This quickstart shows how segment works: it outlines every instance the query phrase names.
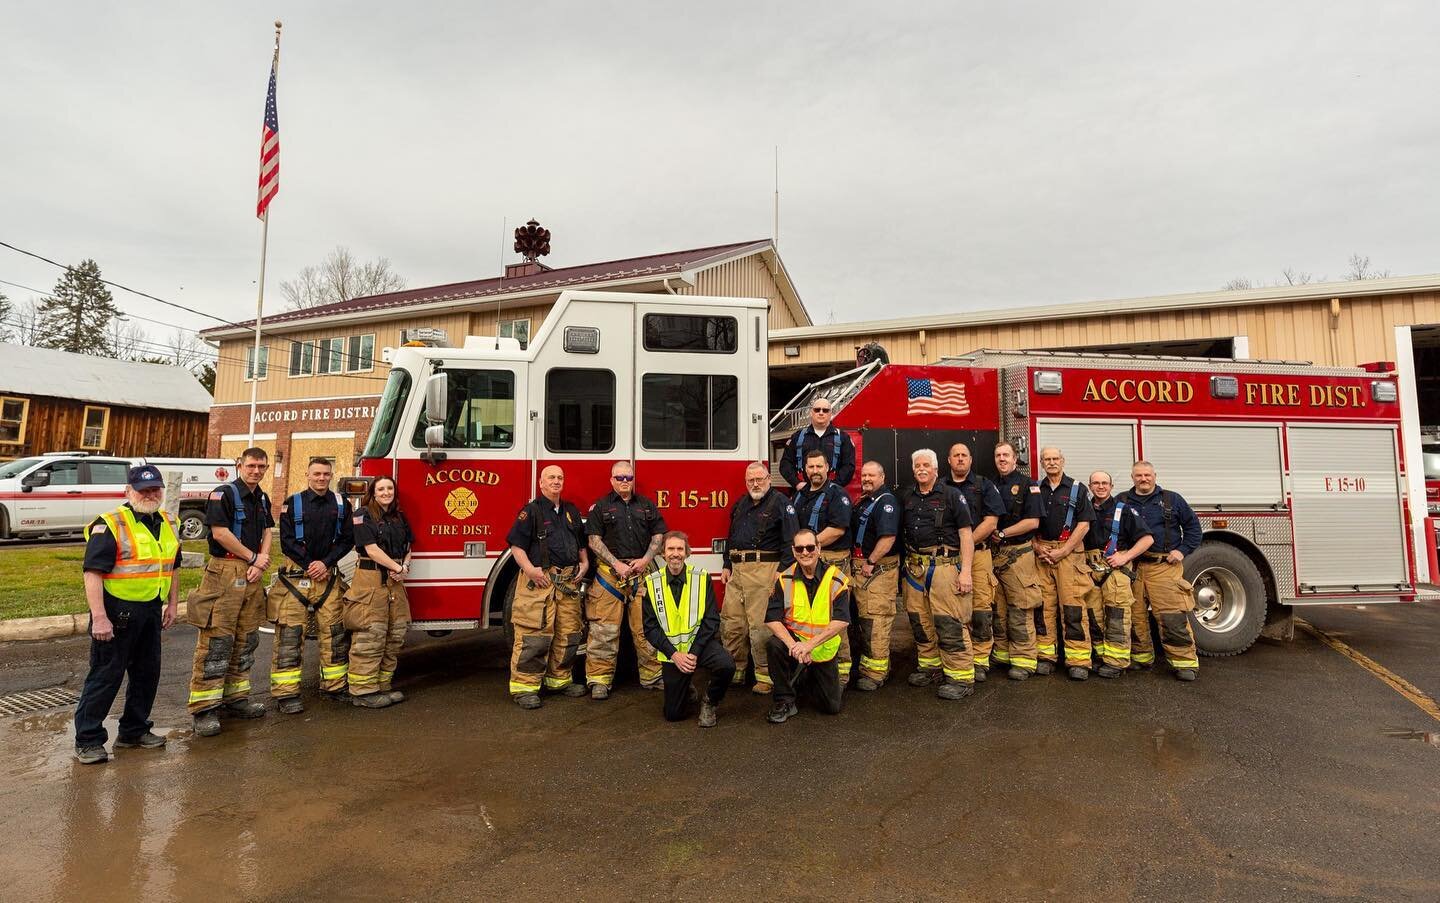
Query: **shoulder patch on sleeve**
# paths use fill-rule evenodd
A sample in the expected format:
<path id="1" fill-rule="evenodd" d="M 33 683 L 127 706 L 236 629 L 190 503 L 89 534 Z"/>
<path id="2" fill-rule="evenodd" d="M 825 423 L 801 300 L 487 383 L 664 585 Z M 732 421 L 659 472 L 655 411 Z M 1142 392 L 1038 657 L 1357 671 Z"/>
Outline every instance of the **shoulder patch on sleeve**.
<path id="1" fill-rule="evenodd" d="M 787 504 L 785 507 L 786 512 L 792 515 L 796 514 L 796 508 L 791 504 Z"/>
<path id="2" fill-rule="evenodd" d="M 895 511 L 895 507 L 893 505 L 887 504 L 883 506 L 883 511 L 886 513 L 892 513 Z"/>
<path id="3" fill-rule="evenodd" d="M 281 512 L 284 513 L 288 513 L 291 507 L 287 504 L 282 505 Z"/>
<path id="4" fill-rule="evenodd" d="M 523 521 L 528 519 L 528 512 L 529 511 L 522 509 L 517 518 L 518 521 Z"/>
<path id="5" fill-rule="evenodd" d="M 352 518 L 353 525 L 360 525 L 364 523 L 365 519 L 364 515 L 358 514 Z"/>
<path id="6" fill-rule="evenodd" d="M 223 499 L 223 492 L 217 490 L 210 493 L 208 497 L 211 500 L 215 500 L 217 501 Z"/>
<path id="7" fill-rule="evenodd" d="M 102 522 L 94 524 L 91 528 L 91 534 L 93 535 L 103 533 L 107 531 L 106 523 Z"/>
<path id="8" fill-rule="evenodd" d="M 1030 487 L 1030 492 L 1033 494 L 1039 494 L 1041 491 L 1039 486 L 1032 484 Z"/>

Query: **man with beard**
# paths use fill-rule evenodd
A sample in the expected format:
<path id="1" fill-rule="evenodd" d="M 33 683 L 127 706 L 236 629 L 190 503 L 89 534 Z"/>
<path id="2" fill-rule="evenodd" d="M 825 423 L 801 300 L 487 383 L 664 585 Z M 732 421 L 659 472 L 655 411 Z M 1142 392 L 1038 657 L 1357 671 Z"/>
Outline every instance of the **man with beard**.
<path id="1" fill-rule="evenodd" d="M 1005 510 L 999 491 L 991 480 L 973 470 L 973 458 L 966 443 L 955 443 L 950 449 L 948 457 L 949 475 L 944 482 L 958 489 L 967 502 L 973 522 L 972 535 L 974 546 L 972 565 L 974 582 L 971 627 L 976 682 L 984 682 L 987 677 L 995 641 L 995 578 L 989 540 Z M 1003 622 L 999 628 L 1003 636 Z"/>
<path id="2" fill-rule="evenodd" d="M 848 574 L 851 545 L 849 531 L 851 524 L 851 501 L 842 485 L 828 479 L 829 471 L 824 454 L 815 449 L 805 455 L 804 469 L 807 485 L 793 498 L 798 524 L 816 533 L 820 547 L 819 554 L 822 564 L 834 566 L 843 574 Z M 852 656 L 847 632 L 840 637 L 840 647 L 835 660 L 842 690 L 848 685 L 852 669 Z M 847 611 L 847 621 L 852 620 Z"/>
<path id="3" fill-rule="evenodd" d="M 745 472 L 746 493 L 731 507 L 729 528 L 722 556 L 721 582 L 726 586 L 724 603 L 721 610 L 722 640 L 735 664 L 735 682 L 743 681 L 747 661 L 753 661 L 755 678 L 752 691 L 758 694 L 769 694 L 773 688 L 767 665 L 766 644 L 771 633 L 766 624 L 766 611 L 777 571 L 789 554 L 789 547 L 798 527 L 794 508 L 779 491 L 772 488 L 768 468 L 763 462 L 751 462 Z"/>
<path id="4" fill-rule="evenodd" d="M 860 675 L 856 682 L 856 690 L 871 691 L 879 689 L 887 679 L 890 667 L 891 631 L 896 612 L 896 601 L 899 591 L 899 555 L 896 546 L 901 516 L 898 501 L 887 488 L 884 469 L 877 461 L 866 461 L 861 469 L 861 486 L 864 493 L 853 508 L 851 529 L 855 551 L 851 560 L 851 587 L 858 613 L 860 645 Z"/>

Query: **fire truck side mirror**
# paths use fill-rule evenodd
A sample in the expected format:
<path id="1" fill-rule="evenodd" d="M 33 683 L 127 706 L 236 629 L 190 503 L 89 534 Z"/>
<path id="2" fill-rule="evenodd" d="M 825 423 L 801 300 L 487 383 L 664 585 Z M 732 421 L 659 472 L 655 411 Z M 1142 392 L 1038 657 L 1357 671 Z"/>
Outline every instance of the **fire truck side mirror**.
<path id="1" fill-rule="evenodd" d="M 429 376 L 426 387 L 425 413 L 428 424 L 444 424 L 447 410 L 448 382 L 448 375 L 442 371 Z"/>
<path id="2" fill-rule="evenodd" d="M 445 443 L 444 429 L 444 424 L 436 424 L 426 427 L 424 435 L 426 444 L 428 449 L 432 450 L 442 447 Z"/>

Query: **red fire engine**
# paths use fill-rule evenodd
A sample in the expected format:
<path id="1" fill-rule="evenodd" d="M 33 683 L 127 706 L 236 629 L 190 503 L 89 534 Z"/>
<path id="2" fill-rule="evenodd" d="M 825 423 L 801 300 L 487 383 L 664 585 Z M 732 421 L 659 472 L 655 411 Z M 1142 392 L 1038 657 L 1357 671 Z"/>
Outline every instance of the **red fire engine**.
<path id="1" fill-rule="evenodd" d="M 1291 605 L 1414 601 L 1429 570 L 1411 523 L 1426 511 L 1413 509 L 1400 443 L 1401 412 L 1395 375 L 1294 363 L 1121 355 L 982 351 L 929 366 L 889 365 L 876 361 L 800 391 L 772 420 L 772 448 L 805 424 L 812 398 L 824 394 L 834 403 L 833 423 L 851 434 L 859 460 L 877 459 L 896 483 L 908 482 L 911 451 L 928 446 L 944 461 L 951 443 L 966 441 L 981 472 L 993 477 L 993 448 L 1002 437 L 1015 443 L 1022 467 L 1036 477 L 1040 448 L 1059 446 L 1071 476 L 1083 481 L 1094 470 L 1107 470 L 1123 492 L 1134 460 L 1152 461 L 1161 487 L 1181 493 L 1197 512 L 1205 532 L 1202 546 L 1185 561 L 1186 578 L 1195 584 L 1197 646 L 1210 655 L 1234 655 L 1250 647 L 1270 621 L 1277 636 L 1289 631 Z M 930 399 L 947 398 L 940 410 Z"/>
<path id="2" fill-rule="evenodd" d="M 398 500 L 416 535 L 411 577 L 406 580 L 415 628 L 438 631 L 501 625 L 517 571 L 505 538 L 522 504 L 536 496 L 539 468 L 556 463 L 565 470 L 564 497 L 584 509 L 610 490 L 609 471 L 615 460 L 634 460 L 638 491 L 655 500 L 670 527 L 688 532 L 699 565 L 720 573 L 717 543 L 727 535 L 729 502 L 742 488 L 745 463 L 765 457 L 767 301 L 646 294 L 567 292 L 560 297 L 527 349 L 513 339 L 470 337 L 462 348 L 404 347 L 385 352 L 391 370 L 356 480 L 346 481 L 346 493 L 358 495 L 368 479 L 388 474 L 397 480 Z"/>

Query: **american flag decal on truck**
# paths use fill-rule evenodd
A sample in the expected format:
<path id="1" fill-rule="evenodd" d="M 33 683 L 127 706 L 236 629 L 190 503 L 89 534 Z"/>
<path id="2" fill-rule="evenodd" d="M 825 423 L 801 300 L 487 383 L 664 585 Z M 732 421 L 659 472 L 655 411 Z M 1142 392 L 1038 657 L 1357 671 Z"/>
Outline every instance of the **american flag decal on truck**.
<path id="1" fill-rule="evenodd" d="M 937 380 L 922 378 L 907 378 L 907 414 L 946 414 L 956 416 L 966 415 L 970 413 L 964 385 L 958 382 Z"/>

